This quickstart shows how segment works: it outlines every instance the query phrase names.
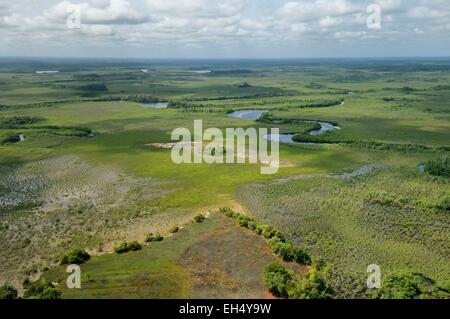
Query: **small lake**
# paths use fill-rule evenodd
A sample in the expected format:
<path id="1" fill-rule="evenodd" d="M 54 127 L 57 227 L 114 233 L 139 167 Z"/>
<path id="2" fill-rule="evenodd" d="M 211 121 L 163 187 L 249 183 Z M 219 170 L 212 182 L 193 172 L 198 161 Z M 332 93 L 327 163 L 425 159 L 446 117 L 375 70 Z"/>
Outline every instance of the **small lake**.
<path id="1" fill-rule="evenodd" d="M 242 110 L 238 111 L 235 111 L 231 113 L 228 114 L 228 116 L 236 118 L 238 118 L 256 121 L 257 120 L 265 113 L 269 112 L 269 110 Z"/>
<path id="2" fill-rule="evenodd" d="M 335 126 L 329 123 L 323 122 L 319 122 L 320 126 L 321 124 L 321 129 L 319 130 L 315 130 L 310 132 L 309 134 L 313 136 L 320 135 L 330 131 L 338 130 L 342 129 L 338 126 Z"/>
<path id="3" fill-rule="evenodd" d="M 169 103 L 167 102 L 159 102 L 157 103 L 139 103 L 142 107 L 147 108 L 159 109 L 163 109 L 167 108 Z"/>
<path id="4" fill-rule="evenodd" d="M 59 73 L 59 71 L 55 70 L 44 70 L 42 71 L 35 71 L 36 74 L 52 74 Z"/>
<path id="5" fill-rule="evenodd" d="M 191 73 L 200 74 L 208 74 L 212 72 L 211 70 L 192 70 L 194 71 L 190 71 Z"/>

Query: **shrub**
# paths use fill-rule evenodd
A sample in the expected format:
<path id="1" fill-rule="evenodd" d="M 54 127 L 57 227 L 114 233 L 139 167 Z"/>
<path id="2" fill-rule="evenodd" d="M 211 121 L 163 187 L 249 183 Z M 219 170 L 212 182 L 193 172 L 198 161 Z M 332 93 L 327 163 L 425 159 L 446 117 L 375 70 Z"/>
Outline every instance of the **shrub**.
<path id="1" fill-rule="evenodd" d="M 312 262 L 311 257 L 304 251 L 301 248 L 297 247 L 295 249 L 295 258 L 294 260 L 298 263 L 306 265 L 310 265 Z"/>
<path id="2" fill-rule="evenodd" d="M 280 264 L 276 262 L 271 262 L 265 266 L 264 271 L 264 281 L 267 287 L 274 295 L 282 297 L 287 297 L 289 288 L 291 284 L 293 277 L 293 272 L 288 270 Z"/>
<path id="3" fill-rule="evenodd" d="M 205 218 L 206 217 L 202 214 L 199 214 L 194 217 L 194 221 L 197 223 L 201 223 L 204 222 Z"/>
<path id="4" fill-rule="evenodd" d="M 20 140 L 21 140 L 19 135 L 9 135 L 11 136 L 7 136 L 2 139 L 1 138 L 1 142 L 2 144 L 15 143 L 20 142 Z"/>
<path id="5" fill-rule="evenodd" d="M 141 243 L 140 245 L 137 241 L 135 241 L 129 244 L 128 245 L 129 249 L 132 251 L 137 251 L 142 249 Z"/>
<path id="6" fill-rule="evenodd" d="M 249 229 L 254 231 L 255 230 L 256 230 L 257 223 L 254 221 L 249 221 L 248 223 L 248 227 Z"/>
<path id="7" fill-rule="evenodd" d="M 60 299 L 61 297 L 61 292 L 55 288 L 51 287 L 47 287 L 40 293 L 37 296 L 38 299 Z"/>
<path id="8" fill-rule="evenodd" d="M 86 262 L 90 259 L 90 255 L 85 251 L 81 249 L 77 248 L 76 248 L 62 256 L 60 260 L 61 265 L 62 264 L 82 264 Z"/>
<path id="9" fill-rule="evenodd" d="M 37 283 L 36 283 L 29 287 L 25 294 L 26 299 L 27 298 L 48 299 L 60 299 L 61 295 L 61 292 L 55 288 L 53 284 L 44 280 L 41 281 Z"/>
<path id="10" fill-rule="evenodd" d="M 236 219 L 241 227 L 245 227 L 248 228 L 250 222 L 254 222 L 254 219 L 243 214 L 238 214 L 236 218 Z"/>
<path id="11" fill-rule="evenodd" d="M 16 289 L 14 287 L 6 285 L 4 285 L 0 287 L 0 299 L 3 300 L 8 300 L 17 299 L 18 297 L 18 293 Z"/>
<path id="12" fill-rule="evenodd" d="M 145 242 L 149 243 L 150 242 L 159 242 L 165 239 L 164 238 L 164 237 L 159 234 L 154 235 L 150 233 L 146 237 Z"/>
<path id="13" fill-rule="evenodd" d="M 128 243 L 124 242 L 122 243 L 118 246 L 114 248 L 114 251 L 119 254 L 125 253 L 129 251 L 128 247 Z"/>
<path id="14" fill-rule="evenodd" d="M 142 246 L 136 241 L 130 243 L 124 242 L 122 243 L 118 246 L 114 248 L 114 251 L 119 254 L 125 253 L 131 251 L 137 251 L 142 249 Z"/>
<path id="15" fill-rule="evenodd" d="M 450 211 L 450 196 L 445 196 L 441 198 L 436 202 L 438 203 L 435 203 L 434 208 L 436 208 L 442 210 Z"/>
<path id="16" fill-rule="evenodd" d="M 308 272 L 305 277 L 298 282 L 295 287 L 291 292 L 291 297 L 301 299 L 326 299 L 330 298 L 331 294 L 331 290 L 329 287 L 328 280 L 325 272 L 317 270 L 316 268 L 311 268 Z"/>
<path id="17" fill-rule="evenodd" d="M 170 228 L 169 232 L 172 233 L 177 233 L 179 231 L 179 227 L 177 226 L 173 226 L 175 227 Z"/>
<path id="18" fill-rule="evenodd" d="M 450 177 L 450 157 L 445 157 L 447 158 L 442 158 L 438 160 L 433 160 L 429 161 L 426 165 L 426 170 L 430 175 L 439 176 Z"/>
<path id="19" fill-rule="evenodd" d="M 428 293 L 429 288 L 433 281 L 425 277 L 421 274 L 413 273 L 409 271 L 401 270 L 396 270 L 386 277 L 383 281 L 382 288 L 378 295 L 378 298 L 385 299 L 411 299 L 420 297 Z"/>
<path id="20" fill-rule="evenodd" d="M 269 239 L 280 234 L 280 232 L 276 230 L 276 229 L 269 225 L 262 225 L 264 226 L 262 231 L 262 235 L 267 239 Z"/>
<path id="21" fill-rule="evenodd" d="M 280 257 L 285 261 L 290 262 L 295 262 L 303 264 L 310 264 L 311 260 L 310 256 L 301 249 L 295 246 L 289 242 L 285 242 L 281 239 L 277 237 L 274 237 L 269 240 L 269 244 L 273 252 Z"/>

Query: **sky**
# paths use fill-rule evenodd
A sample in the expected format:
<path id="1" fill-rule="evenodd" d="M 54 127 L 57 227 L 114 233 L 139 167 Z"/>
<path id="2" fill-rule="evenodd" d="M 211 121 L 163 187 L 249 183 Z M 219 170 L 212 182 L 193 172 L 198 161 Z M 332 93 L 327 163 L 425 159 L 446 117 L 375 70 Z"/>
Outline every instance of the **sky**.
<path id="1" fill-rule="evenodd" d="M 81 0 L 0 0 L 0 56 L 98 57 L 137 58 L 296 58 L 450 56 L 450 0 L 272 0 Z"/>

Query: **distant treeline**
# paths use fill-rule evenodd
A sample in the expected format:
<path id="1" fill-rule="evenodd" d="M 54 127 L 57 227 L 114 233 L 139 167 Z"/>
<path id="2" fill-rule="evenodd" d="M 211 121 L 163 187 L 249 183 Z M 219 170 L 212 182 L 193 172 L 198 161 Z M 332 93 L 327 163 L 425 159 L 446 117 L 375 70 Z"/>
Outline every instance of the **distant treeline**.
<path id="1" fill-rule="evenodd" d="M 312 119 L 290 118 L 287 119 L 283 118 L 278 118 L 274 117 L 272 113 L 268 112 L 270 113 L 264 113 L 257 121 L 262 123 L 273 124 L 295 124 L 309 122 L 315 122 L 318 126 L 317 130 L 321 128 L 319 122 L 325 122 L 329 123 L 334 126 L 339 126 L 339 123 L 335 121 L 328 121 Z"/>
<path id="2" fill-rule="evenodd" d="M 250 75 L 256 72 L 246 69 L 236 69 L 234 70 L 213 70 L 209 73 L 207 74 L 210 76 L 223 76 L 242 75 Z"/>
<path id="3" fill-rule="evenodd" d="M 123 101 L 141 103 L 152 103 L 167 102 L 167 99 L 161 98 L 161 97 L 145 95 L 130 95 L 126 96 L 106 96 L 90 99 L 83 99 L 83 101 L 98 102 L 100 102 L 105 101 L 103 102 L 112 101 Z"/>
<path id="4" fill-rule="evenodd" d="M 44 119 L 36 117 L 22 116 L 15 116 L 17 117 L 0 118 L 0 129 L 20 129 L 25 130 L 32 129 L 39 130 L 46 133 L 63 136 L 86 137 L 94 135 L 92 129 L 85 127 L 57 126 L 59 125 L 34 125 L 44 121 Z M 15 143 L 20 141 L 20 136 L 16 134 L 12 134 L 0 140 L 0 143 L 4 144 L 7 143 Z"/>
<path id="5" fill-rule="evenodd" d="M 43 121 L 43 119 L 37 117 L 25 116 L 13 116 L 15 117 L 4 118 L 0 118 L 0 128 L 3 129 L 14 129 L 21 128 L 25 126 L 27 126 Z"/>
<path id="6" fill-rule="evenodd" d="M 344 99 L 338 99 L 336 100 L 328 101 L 312 103 L 304 104 L 298 106 L 294 106 L 294 107 L 301 108 L 315 108 L 328 107 L 340 105 L 344 102 Z"/>
<path id="7" fill-rule="evenodd" d="M 237 96 L 229 97 L 231 96 L 225 97 L 208 97 L 191 99 L 189 98 L 185 98 L 181 100 L 173 100 L 169 101 L 168 108 L 185 108 L 208 107 L 213 107 L 213 104 L 196 104 L 191 102 L 200 102 L 217 101 L 240 100 L 245 99 L 262 98 L 277 97 L 285 95 L 281 93 L 272 92 L 274 93 L 262 93 L 251 95 Z"/>
<path id="8" fill-rule="evenodd" d="M 303 134 L 298 134 L 293 137 L 293 141 L 300 143 L 332 144 L 346 144 L 362 148 L 380 150 L 385 150 L 407 152 L 435 151 L 450 151 L 450 147 L 445 146 L 437 147 L 433 148 L 428 146 L 417 144 L 406 144 L 384 143 L 375 141 L 347 140 L 339 140 L 325 137 L 321 136 L 313 136 L 306 133 L 301 133 Z"/>
<path id="9" fill-rule="evenodd" d="M 105 83 L 92 83 L 92 84 L 88 84 L 84 85 L 78 87 L 79 90 L 84 91 L 103 92 L 109 91 Z"/>
<path id="10" fill-rule="evenodd" d="M 150 103 L 167 102 L 167 99 L 162 98 L 154 96 L 131 95 L 125 96 L 113 96 L 109 95 L 107 96 L 93 97 L 87 98 L 73 99 L 67 100 L 63 100 L 48 102 L 32 103 L 28 104 L 16 105 L 4 105 L 0 104 L 0 109 L 13 109 L 30 108 L 45 107 L 49 107 L 53 106 L 57 104 L 69 103 L 88 102 L 112 102 L 125 101 L 141 103 Z"/>

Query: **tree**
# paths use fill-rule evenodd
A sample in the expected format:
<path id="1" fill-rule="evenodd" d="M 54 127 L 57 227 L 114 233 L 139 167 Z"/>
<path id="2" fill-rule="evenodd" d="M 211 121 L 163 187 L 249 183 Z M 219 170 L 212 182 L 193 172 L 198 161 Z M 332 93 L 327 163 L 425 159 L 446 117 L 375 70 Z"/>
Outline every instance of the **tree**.
<path id="1" fill-rule="evenodd" d="M 329 288 L 325 271 L 320 271 L 316 268 L 311 268 L 308 272 L 305 277 L 298 282 L 294 288 L 291 293 L 291 297 L 301 299 L 325 299 L 330 298 L 331 289 Z"/>
<path id="2" fill-rule="evenodd" d="M 288 297 L 288 291 L 292 281 L 293 277 L 293 272 L 288 270 L 280 264 L 276 262 L 272 262 L 265 266 L 264 271 L 264 281 L 269 290 L 276 296 L 284 297 Z"/>
<path id="3" fill-rule="evenodd" d="M 390 274 L 383 280 L 382 289 L 377 298 L 386 299 L 411 299 L 420 297 L 428 293 L 428 288 L 432 286 L 433 281 L 425 277 L 421 274 L 411 272 L 407 270 L 396 270 Z M 428 281 L 429 285 L 426 284 Z"/>

